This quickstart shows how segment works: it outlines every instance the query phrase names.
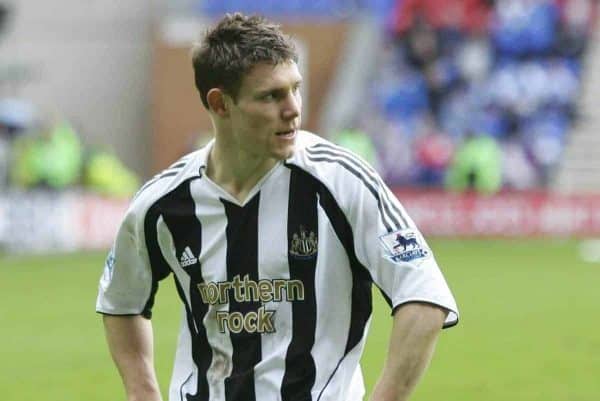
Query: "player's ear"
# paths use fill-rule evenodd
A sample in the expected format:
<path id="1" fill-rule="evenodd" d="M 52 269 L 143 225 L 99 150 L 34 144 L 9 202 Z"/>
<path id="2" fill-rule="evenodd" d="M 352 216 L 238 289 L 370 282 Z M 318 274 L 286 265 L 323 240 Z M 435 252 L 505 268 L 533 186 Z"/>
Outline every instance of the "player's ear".
<path id="1" fill-rule="evenodd" d="M 213 88 L 208 91 L 206 96 L 208 105 L 210 110 L 221 117 L 228 117 L 228 112 L 226 94 L 219 88 Z"/>

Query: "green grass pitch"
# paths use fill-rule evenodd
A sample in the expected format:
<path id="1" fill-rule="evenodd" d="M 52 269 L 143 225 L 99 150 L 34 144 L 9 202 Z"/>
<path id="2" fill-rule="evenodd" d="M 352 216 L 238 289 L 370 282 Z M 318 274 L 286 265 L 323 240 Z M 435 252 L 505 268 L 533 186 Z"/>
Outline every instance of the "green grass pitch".
<path id="1" fill-rule="evenodd" d="M 430 244 L 455 294 L 461 310 L 461 321 L 458 326 L 443 332 L 433 362 L 412 399 L 418 401 L 595 401 L 600 398 L 600 265 L 581 262 L 577 256 L 577 243 L 573 241 L 514 240 L 510 241 L 459 240 L 432 240 Z M 28 257 L 0 256 L 0 399 L 6 401 L 124 400 L 124 392 L 105 345 L 100 317 L 93 312 L 98 278 L 101 274 L 104 253 Z M 171 279 L 161 285 L 153 320 L 155 327 L 156 366 L 163 393 L 167 390 L 180 315 L 179 306 Z M 380 297 L 376 296 L 375 312 L 363 364 L 368 391 L 372 388 L 386 352 L 388 333 L 391 321 L 387 307 Z"/>

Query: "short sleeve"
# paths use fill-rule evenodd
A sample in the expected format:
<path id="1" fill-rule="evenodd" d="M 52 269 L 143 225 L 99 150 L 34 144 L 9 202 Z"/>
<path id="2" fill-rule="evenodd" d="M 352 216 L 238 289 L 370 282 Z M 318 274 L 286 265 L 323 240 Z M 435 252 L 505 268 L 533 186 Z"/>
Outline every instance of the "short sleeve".
<path id="1" fill-rule="evenodd" d="M 393 308 L 412 302 L 422 302 L 437 305 L 449 311 L 444 327 L 451 327 L 458 322 L 459 313 L 454 297 L 437 263 L 432 251 L 421 233 L 395 196 L 378 176 L 374 175 L 374 190 L 369 191 L 364 185 L 354 191 L 355 195 L 349 210 L 349 216 L 355 237 L 355 247 L 358 257 L 368 270 L 374 282 L 381 290 Z"/>
<path id="2" fill-rule="evenodd" d="M 137 230 L 134 214 L 129 212 L 120 226 L 113 246 L 107 257 L 100 282 L 96 306 L 96 312 L 112 315 L 142 315 L 147 318 L 151 318 L 150 301 L 153 295 L 153 275 L 146 249 L 141 237 Z"/>

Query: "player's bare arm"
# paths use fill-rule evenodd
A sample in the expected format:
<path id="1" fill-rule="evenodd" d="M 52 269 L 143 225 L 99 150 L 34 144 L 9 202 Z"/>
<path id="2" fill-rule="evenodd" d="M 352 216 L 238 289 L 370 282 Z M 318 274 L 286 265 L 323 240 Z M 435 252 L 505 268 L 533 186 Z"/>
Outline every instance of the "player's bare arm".
<path id="1" fill-rule="evenodd" d="M 107 341 L 113 359 L 118 368 L 124 384 L 128 401 L 162 401 L 154 367 L 153 354 L 153 335 L 151 321 L 141 316 L 111 316 L 105 315 L 103 319 Z"/>
<path id="2" fill-rule="evenodd" d="M 406 401 L 412 393 L 431 360 L 440 331 L 447 314 L 445 310 L 437 306 L 421 303 L 409 303 L 399 308 L 394 315 L 394 319 L 387 357 L 382 373 L 375 388 L 370 401 Z"/>

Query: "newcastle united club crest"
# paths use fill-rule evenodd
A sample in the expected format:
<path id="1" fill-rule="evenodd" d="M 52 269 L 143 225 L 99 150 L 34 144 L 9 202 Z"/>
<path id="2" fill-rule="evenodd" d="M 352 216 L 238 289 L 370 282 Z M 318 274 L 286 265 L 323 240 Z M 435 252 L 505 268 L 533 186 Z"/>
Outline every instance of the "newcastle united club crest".
<path id="1" fill-rule="evenodd" d="M 404 230 L 400 230 L 381 236 L 380 239 L 385 249 L 388 258 L 395 262 L 410 262 L 427 256 L 431 253 L 427 248 L 422 245 L 416 233 L 413 230 L 408 229 Z"/>
<path id="2" fill-rule="evenodd" d="M 308 259 L 313 257 L 317 254 L 318 244 L 318 240 L 316 232 L 306 230 L 303 226 L 300 226 L 299 232 L 293 234 L 291 240 L 289 251 L 290 255 L 298 259 Z"/>

